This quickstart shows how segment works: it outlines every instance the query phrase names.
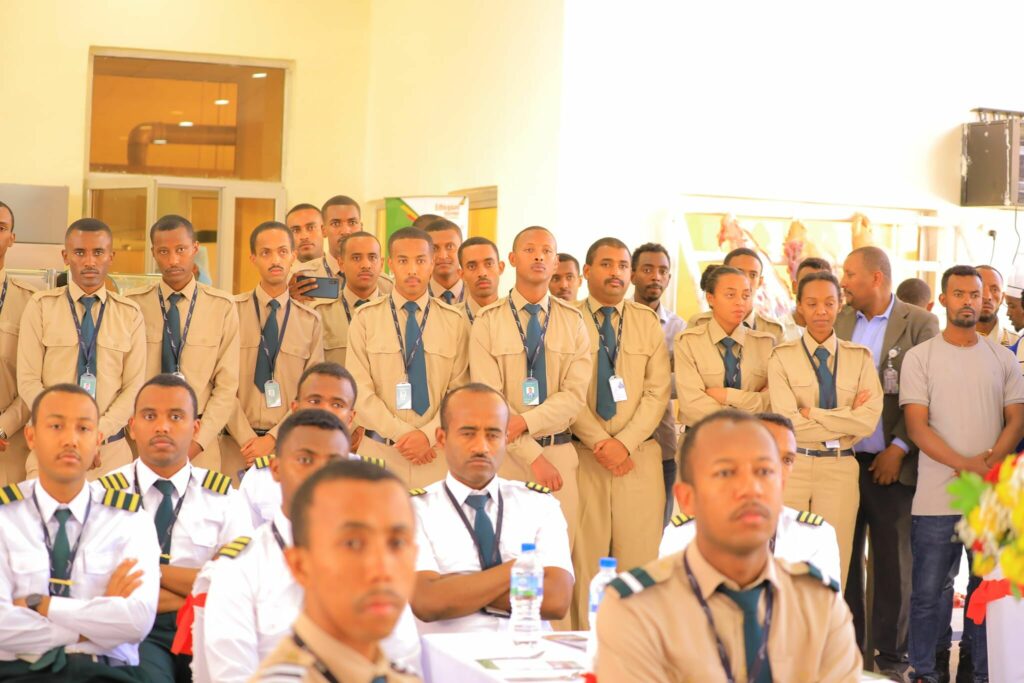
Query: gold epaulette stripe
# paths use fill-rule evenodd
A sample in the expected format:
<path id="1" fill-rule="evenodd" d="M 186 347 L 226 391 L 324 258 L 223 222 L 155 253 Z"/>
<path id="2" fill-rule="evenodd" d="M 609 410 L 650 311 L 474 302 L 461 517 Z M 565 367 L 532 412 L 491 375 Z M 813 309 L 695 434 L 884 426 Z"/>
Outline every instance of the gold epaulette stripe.
<path id="1" fill-rule="evenodd" d="M 525 482 L 526 488 L 540 493 L 549 494 L 552 492 L 550 488 L 535 482 Z"/>
<path id="2" fill-rule="evenodd" d="M 218 550 L 217 557 L 224 557 L 235 558 L 246 548 L 251 541 L 251 537 L 245 536 L 240 536 L 227 543 Z"/>
<path id="3" fill-rule="evenodd" d="M 409 490 L 409 494 L 414 497 L 422 495 L 426 493 L 426 490 L 422 488 L 413 488 Z"/>
<path id="4" fill-rule="evenodd" d="M 116 490 L 110 489 L 105 492 L 102 502 L 106 506 L 124 510 L 131 512 L 135 512 L 139 509 L 141 502 L 141 497 L 135 494 L 122 490 Z"/>
<path id="5" fill-rule="evenodd" d="M 14 502 L 20 501 L 25 498 L 17 484 L 11 484 L 1 487 L 0 488 L 0 505 L 8 504 Z"/>
<path id="6" fill-rule="evenodd" d="M 219 472 L 209 470 L 202 483 L 202 487 L 223 495 L 227 493 L 231 485 L 232 481 L 230 477 Z"/>
<path id="7" fill-rule="evenodd" d="M 104 489 L 109 490 L 121 490 L 129 488 L 129 482 L 123 473 L 115 472 L 101 477 L 99 480 Z"/>

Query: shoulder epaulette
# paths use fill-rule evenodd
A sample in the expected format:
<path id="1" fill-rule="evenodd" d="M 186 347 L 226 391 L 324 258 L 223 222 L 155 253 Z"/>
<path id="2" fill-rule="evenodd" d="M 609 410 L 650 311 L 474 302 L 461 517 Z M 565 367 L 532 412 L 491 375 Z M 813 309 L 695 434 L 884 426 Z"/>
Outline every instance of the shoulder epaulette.
<path id="1" fill-rule="evenodd" d="M 138 296 L 146 294 L 156 289 L 160 283 L 155 282 L 128 289 L 122 294 L 127 297 Z"/>
<path id="2" fill-rule="evenodd" d="M 800 511 L 796 517 L 796 521 L 805 524 L 813 526 L 821 526 L 825 519 L 820 515 L 807 511 Z"/>
<path id="3" fill-rule="evenodd" d="M 251 541 L 251 537 L 247 536 L 239 536 L 222 546 L 216 553 L 216 557 L 224 557 L 235 558 L 246 548 Z"/>
<path id="4" fill-rule="evenodd" d="M 674 526 L 679 527 L 684 525 L 695 520 L 695 517 L 681 513 L 675 515 L 671 518 L 671 522 Z"/>
<path id="5" fill-rule="evenodd" d="M 549 301 L 554 302 L 554 305 L 563 307 L 566 310 L 570 311 L 574 314 L 583 318 L 583 313 L 580 308 L 577 307 L 574 302 L 567 302 L 555 296 L 549 296 Z"/>
<path id="6" fill-rule="evenodd" d="M 123 490 L 129 488 L 130 485 L 125 475 L 119 472 L 115 472 L 99 478 L 99 482 L 105 490 Z"/>
<path id="7" fill-rule="evenodd" d="M 3 505 L 23 500 L 24 496 L 17 483 L 0 487 L 0 505 Z"/>
<path id="8" fill-rule="evenodd" d="M 114 508 L 132 512 L 137 512 L 141 504 L 141 496 L 122 490 L 118 490 L 110 489 L 105 492 L 101 504 Z"/>
<path id="9" fill-rule="evenodd" d="M 253 465 L 256 469 L 266 469 L 270 464 L 271 456 L 260 456 L 254 460 Z"/>
<path id="10" fill-rule="evenodd" d="M 141 309 L 135 301 L 129 298 L 125 294 L 121 294 L 113 291 L 107 290 L 107 295 L 108 299 L 124 305 L 128 306 L 141 313 Z"/>
<path id="11" fill-rule="evenodd" d="M 502 297 L 494 302 L 478 309 L 475 315 L 477 319 L 486 312 L 491 310 L 500 308 L 503 306 L 507 307 L 507 297 Z"/>
<path id="12" fill-rule="evenodd" d="M 656 584 L 656 580 L 647 572 L 645 568 L 639 567 L 621 573 L 613 580 L 608 584 L 618 593 L 621 598 L 625 598 L 631 595 L 642 591 Z"/>
<path id="13" fill-rule="evenodd" d="M 234 295 L 230 298 L 236 303 L 243 303 L 249 300 L 252 295 L 252 291 L 246 291 Z"/>
<path id="14" fill-rule="evenodd" d="M 660 323 L 660 319 L 657 312 L 649 306 L 635 302 L 636 301 L 624 300 L 624 309 L 629 308 L 639 313 L 641 316 L 651 314 Z"/>
<path id="15" fill-rule="evenodd" d="M 259 672 L 257 680 L 261 683 L 290 683 L 293 681 L 302 681 L 305 677 L 309 668 L 305 665 L 297 663 L 282 662 L 268 666 Z"/>
<path id="16" fill-rule="evenodd" d="M 547 494 L 551 494 L 552 490 L 548 487 L 547 487 L 535 482 L 525 482 L 525 487 L 530 490 L 540 493 Z"/>
<path id="17" fill-rule="evenodd" d="M 817 566 L 809 562 L 796 562 L 790 563 L 776 558 L 777 563 L 792 575 L 797 576 L 806 576 L 815 580 L 823 586 L 837 593 L 840 592 L 840 585 L 838 579 L 830 576 L 821 571 Z"/>
<path id="18" fill-rule="evenodd" d="M 426 490 L 422 488 L 412 488 L 408 490 L 410 495 L 414 497 L 419 496 L 426 494 Z"/>
<path id="19" fill-rule="evenodd" d="M 198 286 L 201 292 L 228 301 L 234 301 L 234 295 L 223 290 L 199 282 Z"/>
<path id="20" fill-rule="evenodd" d="M 25 290 L 31 294 L 35 294 L 39 289 L 29 283 L 16 278 L 8 277 L 8 281 L 13 285 L 20 288 Z"/>
<path id="21" fill-rule="evenodd" d="M 377 466 L 383 469 L 386 469 L 386 467 L 384 459 L 379 457 L 371 456 L 360 455 L 360 460 Z"/>
<path id="22" fill-rule="evenodd" d="M 207 489 L 220 494 L 227 494 L 232 482 L 232 478 L 214 470 L 209 470 L 203 480 L 201 486 Z"/>

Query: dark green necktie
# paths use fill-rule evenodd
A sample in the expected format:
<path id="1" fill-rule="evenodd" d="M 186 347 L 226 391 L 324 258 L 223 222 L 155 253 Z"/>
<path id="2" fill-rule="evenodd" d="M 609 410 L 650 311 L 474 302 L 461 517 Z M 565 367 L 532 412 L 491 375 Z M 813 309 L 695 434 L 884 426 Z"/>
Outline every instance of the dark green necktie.
<path id="1" fill-rule="evenodd" d="M 530 317 L 527 326 L 526 334 L 527 360 L 534 356 L 535 351 L 542 342 L 541 335 L 542 331 L 539 316 L 541 309 L 540 304 L 529 303 L 524 305 L 523 309 L 529 313 Z M 536 353 L 533 368 L 533 377 L 538 381 L 538 390 L 539 402 L 542 403 L 546 400 L 547 392 L 545 350 L 542 345 Z"/>
<path id="2" fill-rule="evenodd" d="M 445 290 L 447 291 L 442 292 L 441 296 L 445 303 L 451 305 L 454 300 L 454 293 L 449 290 Z"/>
<path id="3" fill-rule="evenodd" d="M 171 535 L 173 520 L 173 513 L 172 494 L 175 488 L 170 480 L 160 479 L 154 482 L 154 486 L 159 490 L 163 497 L 157 509 L 154 519 L 157 533 L 157 537 L 161 547 L 160 564 L 168 564 L 171 544 Z"/>
<path id="4" fill-rule="evenodd" d="M 765 583 L 745 591 L 735 591 L 719 585 L 718 590 L 734 601 L 739 606 L 743 613 L 744 646 L 746 661 L 747 676 L 749 683 L 771 683 L 770 665 L 767 659 L 758 672 L 756 679 L 750 679 L 752 671 L 763 636 L 763 629 L 758 617 L 758 607 L 761 594 L 765 588 Z"/>
<path id="5" fill-rule="evenodd" d="M 819 388 L 819 394 L 818 407 L 824 409 L 833 409 L 836 407 L 835 402 L 835 379 L 832 373 L 828 366 L 829 351 L 823 347 L 819 346 L 813 354 L 818 361 L 816 372 Z"/>
<path id="6" fill-rule="evenodd" d="M 78 300 L 83 304 L 84 312 L 81 323 L 81 341 L 87 348 L 92 344 L 92 352 L 87 368 L 86 363 L 86 357 L 80 344 L 77 368 L 77 377 L 79 378 L 88 371 L 95 376 L 96 375 L 97 351 L 96 347 L 92 342 L 95 334 L 95 324 L 92 316 L 91 309 L 98 299 L 96 295 L 83 296 Z"/>
<path id="7" fill-rule="evenodd" d="M 254 378 L 254 383 L 262 394 L 265 390 L 264 384 L 272 379 L 270 358 L 275 358 L 280 345 L 279 330 L 276 313 L 281 304 L 273 298 L 268 304 L 269 310 L 268 316 L 262 330 L 263 342 L 266 352 L 263 348 L 259 349 Z"/>
<path id="8" fill-rule="evenodd" d="M 184 298 L 182 294 L 176 292 L 169 295 L 169 308 L 167 314 L 167 322 L 165 326 L 162 343 L 161 368 L 161 373 L 170 373 L 180 371 L 175 357 L 174 350 L 181 351 L 181 322 L 180 315 L 177 305 L 180 300 Z M 168 335 L 168 327 L 170 332 Z"/>
<path id="9" fill-rule="evenodd" d="M 369 300 L 367 299 L 357 299 L 355 303 L 355 308 L 357 308 L 369 302 Z"/>
<path id="10" fill-rule="evenodd" d="M 617 343 L 612 323 L 612 318 L 616 308 L 609 306 L 604 306 L 600 310 L 604 317 L 600 330 L 601 344 L 604 348 L 600 349 L 598 354 L 597 387 L 596 393 L 597 401 L 597 414 L 606 421 L 612 419 L 616 413 L 616 406 L 609 382 L 615 371 L 610 356 L 615 357 L 617 353 Z"/>
<path id="11" fill-rule="evenodd" d="M 741 372 L 738 358 L 733 351 L 736 341 L 730 337 L 725 337 L 720 342 L 723 346 L 725 350 L 723 358 L 725 370 L 725 388 L 741 389 Z"/>
<path id="12" fill-rule="evenodd" d="M 500 564 L 494 557 L 495 530 L 489 517 L 485 512 L 485 506 L 490 497 L 490 494 L 468 495 L 464 503 L 475 510 L 474 535 L 481 551 L 485 565 L 481 568 L 485 570 Z"/>
<path id="13" fill-rule="evenodd" d="M 405 346 L 406 362 L 408 366 L 408 378 L 412 391 L 412 408 L 419 415 L 423 415 L 429 407 L 429 393 L 423 344 L 421 338 L 421 329 L 416 319 L 416 314 L 419 310 L 418 304 L 413 301 L 409 301 L 402 305 L 407 314 L 405 333 Z M 410 364 L 409 360 L 410 354 L 414 354 Z"/>
<path id="14" fill-rule="evenodd" d="M 51 564 L 51 578 L 66 581 L 70 579 L 71 569 L 69 561 L 70 557 L 70 546 L 66 524 L 71 515 L 71 511 L 65 508 L 55 510 L 54 515 L 58 522 L 58 529 L 54 539 L 50 560 Z M 62 584 L 51 584 L 51 595 L 68 597 L 70 593 L 70 586 Z"/>

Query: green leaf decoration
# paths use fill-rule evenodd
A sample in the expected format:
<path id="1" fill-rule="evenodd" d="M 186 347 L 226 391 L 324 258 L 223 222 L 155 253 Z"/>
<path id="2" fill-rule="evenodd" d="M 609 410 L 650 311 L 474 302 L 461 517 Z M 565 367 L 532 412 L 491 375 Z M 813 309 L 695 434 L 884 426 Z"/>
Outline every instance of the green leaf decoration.
<path id="1" fill-rule="evenodd" d="M 989 485 L 978 474 L 971 472 L 963 472 L 947 486 L 947 490 L 952 496 L 951 506 L 966 515 L 979 505 L 981 496 Z"/>

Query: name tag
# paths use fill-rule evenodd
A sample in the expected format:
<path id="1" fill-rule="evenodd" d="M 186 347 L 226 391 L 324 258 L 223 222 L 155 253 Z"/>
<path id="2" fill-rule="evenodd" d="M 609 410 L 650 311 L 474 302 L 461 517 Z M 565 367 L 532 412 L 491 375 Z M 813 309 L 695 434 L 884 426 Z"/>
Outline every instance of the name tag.
<path id="1" fill-rule="evenodd" d="M 88 392 L 93 399 L 96 400 L 97 384 L 97 380 L 96 376 L 89 372 L 86 372 L 81 375 L 79 379 L 79 386 L 87 392 Z"/>
<path id="2" fill-rule="evenodd" d="M 609 378 L 609 383 L 612 397 L 615 402 L 622 402 L 627 400 L 627 396 L 625 384 L 623 379 L 616 375 L 614 375 Z"/>
<path id="3" fill-rule="evenodd" d="M 276 408 L 282 406 L 282 397 L 279 383 L 274 380 L 268 380 L 264 385 L 264 394 L 267 408 Z"/>
<path id="4" fill-rule="evenodd" d="M 522 388 L 522 403 L 526 406 L 536 406 L 540 404 L 539 389 L 539 382 L 534 378 L 528 377 L 523 381 Z"/>
<path id="5" fill-rule="evenodd" d="M 401 410 L 412 410 L 412 388 L 410 383 L 403 382 L 401 383 L 397 383 L 395 389 L 395 397 L 396 409 Z"/>
<path id="6" fill-rule="evenodd" d="M 824 443 L 826 449 L 839 449 L 841 444 L 839 440 L 829 440 Z"/>

